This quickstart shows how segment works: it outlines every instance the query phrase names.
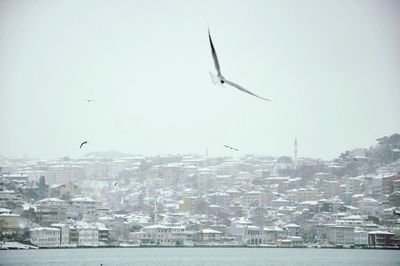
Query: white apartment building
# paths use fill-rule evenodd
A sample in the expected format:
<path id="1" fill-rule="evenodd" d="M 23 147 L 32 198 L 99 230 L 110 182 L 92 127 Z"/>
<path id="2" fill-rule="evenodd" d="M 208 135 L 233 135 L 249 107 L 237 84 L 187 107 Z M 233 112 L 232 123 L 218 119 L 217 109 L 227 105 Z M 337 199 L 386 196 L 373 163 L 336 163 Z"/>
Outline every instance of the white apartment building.
<path id="1" fill-rule="evenodd" d="M 60 231 L 60 246 L 68 246 L 69 244 L 70 236 L 69 231 L 69 227 L 67 224 L 63 224 L 58 223 L 54 224 L 51 224 L 50 227 L 54 228 L 58 228 Z"/>
<path id="2" fill-rule="evenodd" d="M 345 180 L 345 191 L 354 194 L 359 194 L 363 193 L 364 189 L 363 190 L 364 177 L 360 176 L 362 177 L 352 177 Z"/>
<path id="3" fill-rule="evenodd" d="M 7 208 L 7 202 L 21 202 L 21 200 L 20 196 L 15 193 L 15 191 L 11 190 L 3 190 L 1 191 L 0 192 L 0 208 Z"/>
<path id="4" fill-rule="evenodd" d="M 383 177 L 381 176 L 369 176 L 365 177 L 365 194 L 372 198 L 377 199 L 381 199 L 381 198 L 383 195 Z"/>
<path id="5" fill-rule="evenodd" d="M 229 232 L 235 240 L 241 242 L 244 240 L 245 232 L 245 228 L 252 225 L 251 221 L 246 218 L 242 217 L 238 218 L 231 221 L 231 224 L 229 228 Z"/>
<path id="6" fill-rule="evenodd" d="M 39 247 L 58 247 L 60 244 L 60 229 L 56 228 L 46 227 L 37 227 L 39 228 L 30 229 L 31 241 L 31 243 Z"/>
<path id="7" fill-rule="evenodd" d="M 354 244 L 354 238 L 355 240 L 354 231 L 354 227 L 349 226 L 335 225 L 329 225 L 331 226 L 327 226 L 327 239 L 329 243 L 335 244 L 350 245 Z"/>
<path id="8" fill-rule="evenodd" d="M 129 162 L 127 160 L 123 159 L 115 159 L 110 163 L 109 168 L 108 176 L 111 178 L 115 178 L 118 177 L 119 173 L 121 172 L 129 166 Z"/>
<path id="9" fill-rule="evenodd" d="M 223 233 L 219 231 L 208 228 L 198 231 L 194 236 L 195 240 L 199 242 L 204 242 L 202 243 L 208 242 L 210 243 L 217 242 L 221 241 Z"/>
<path id="10" fill-rule="evenodd" d="M 70 227 L 70 241 L 72 244 L 76 244 L 78 246 L 98 246 L 99 244 L 99 232 L 97 227 L 91 224 L 87 223 L 83 221 L 78 221 L 75 225 Z"/>
<path id="11" fill-rule="evenodd" d="M 309 188 L 304 188 L 294 189 L 288 190 L 286 193 L 288 200 L 292 202 L 298 202 L 311 201 L 315 201 L 321 198 L 320 191 L 319 193 L 318 189 L 311 187 L 307 187 Z"/>
<path id="12" fill-rule="evenodd" d="M 379 209 L 381 209 L 378 201 L 372 198 L 358 197 L 353 197 L 353 206 L 357 207 L 358 208 L 365 214 L 372 215 L 377 215 L 381 210 Z"/>
<path id="13" fill-rule="evenodd" d="M 263 204 L 263 196 L 262 192 L 258 191 L 248 191 L 243 194 L 243 203 L 248 206 L 262 206 Z"/>
<path id="14" fill-rule="evenodd" d="M 38 201 L 35 205 L 35 210 L 38 221 L 38 223 L 45 226 L 49 226 L 50 224 L 55 223 L 63 222 L 66 218 L 66 213 L 68 205 L 64 200 L 62 200 L 55 198 L 45 198 L 45 199 Z"/>
<path id="15" fill-rule="evenodd" d="M 249 220 L 242 217 L 243 218 L 236 219 L 232 221 L 229 231 L 234 240 L 244 244 L 250 245 L 254 245 L 275 244 L 278 237 L 283 231 L 282 229 L 274 228 L 261 228 L 257 226 L 252 225 L 252 224 Z"/>
<path id="16" fill-rule="evenodd" d="M 301 227 L 299 225 L 295 224 L 286 224 L 288 225 L 284 226 L 285 230 L 286 230 L 287 236 L 300 236 L 301 231 Z"/>
<path id="17" fill-rule="evenodd" d="M 360 228 L 355 228 L 354 235 L 354 244 L 357 246 L 367 246 L 368 244 L 368 232 L 363 230 Z"/>
<path id="18" fill-rule="evenodd" d="M 0 233 L 7 233 L 5 232 L 12 233 L 17 233 L 19 226 L 20 215 L 16 214 L 8 213 L 5 212 L 0 214 Z"/>
<path id="19" fill-rule="evenodd" d="M 199 168 L 198 171 L 197 175 L 196 173 L 197 184 L 199 188 L 199 190 L 204 191 L 205 191 L 212 187 L 213 185 L 214 178 L 216 175 L 214 171 L 208 168 Z"/>
<path id="20" fill-rule="evenodd" d="M 140 232 L 132 233 L 131 234 L 132 241 L 133 240 L 139 241 L 142 244 L 150 244 L 148 243 L 157 244 L 163 246 L 170 246 L 183 245 L 187 237 L 186 228 L 182 225 L 149 225 L 151 226 L 146 226 L 142 228 Z"/>
<path id="21" fill-rule="evenodd" d="M 178 184 L 183 175 L 184 171 L 184 169 L 183 164 L 179 163 L 170 163 L 163 165 L 159 166 L 159 175 L 158 177 L 164 180 L 165 180 L 167 186 L 174 186 Z"/>
<path id="22" fill-rule="evenodd" d="M 73 208 L 76 213 L 77 211 L 78 216 L 83 219 L 87 219 L 91 220 L 95 218 L 97 215 L 97 202 L 94 200 L 88 197 L 76 197 L 71 200 L 71 203 Z"/>

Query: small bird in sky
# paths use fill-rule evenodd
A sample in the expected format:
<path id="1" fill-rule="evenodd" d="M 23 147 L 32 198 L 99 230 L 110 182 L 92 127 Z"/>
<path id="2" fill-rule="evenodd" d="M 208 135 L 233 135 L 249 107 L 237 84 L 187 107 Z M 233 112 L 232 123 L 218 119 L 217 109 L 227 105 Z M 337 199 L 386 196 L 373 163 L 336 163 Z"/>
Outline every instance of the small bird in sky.
<path id="1" fill-rule="evenodd" d="M 393 210 L 393 215 L 397 215 L 400 216 L 400 213 L 398 212 L 394 209 Z"/>
<path id="2" fill-rule="evenodd" d="M 249 94 L 266 101 L 270 101 L 269 99 L 261 97 L 246 89 L 239 85 L 224 78 L 222 74 L 221 75 L 220 65 L 217 56 L 212 40 L 210 32 L 210 30 L 208 30 L 209 40 L 211 48 L 212 55 L 215 67 L 217 71 L 217 75 L 218 81 L 222 84 L 226 83 L 244 92 Z M 213 75 L 211 72 L 210 74 L 213 76 Z"/>
<path id="3" fill-rule="evenodd" d="M 358 161 L 358 159 L 354 157 L 352 158 L 354 161 Z"/>
<path id="4" fill-rule="evenodd" d="M 232 150 L 239 151 L 239 150 L 233 147 L 226 145 L 223 146 Z"/>
<path id="5" fill-rule="evenodd" d="M 95 101 L 94 99 L 85 99 L 85 101 L 88 101 L 86 102 L 91 103 Z"/>
<path id="6" fill-rule="evenodd" d="M 88 143 L 88 141 L 84 141 L 80 144 L 80 148 L 81 150 L 82 146 Z"/>
<path id="7" fill-rule="evenodd" d="M 113 185 L 115 186 L 119 183 L 117 182 Z"/>

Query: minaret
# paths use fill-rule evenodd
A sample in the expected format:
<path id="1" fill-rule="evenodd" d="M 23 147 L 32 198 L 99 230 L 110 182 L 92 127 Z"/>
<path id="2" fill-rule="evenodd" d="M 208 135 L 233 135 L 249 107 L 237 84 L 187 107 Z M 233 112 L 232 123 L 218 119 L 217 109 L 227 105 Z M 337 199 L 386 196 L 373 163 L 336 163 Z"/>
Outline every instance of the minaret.
<path id="1" fill-rule="evenodd" d="M 157 196 L 155 200 L 154 213 L 154 224 L 157 225 Z"/>
<path id="2" fill-rule="evenodd" d="M 295 138 L 294 147 L 294 159 L 293 157 L 294 161 L 295 165 L 297 162 L 297 150 L 298 152 L 297 145 L 297 138 Z"/>

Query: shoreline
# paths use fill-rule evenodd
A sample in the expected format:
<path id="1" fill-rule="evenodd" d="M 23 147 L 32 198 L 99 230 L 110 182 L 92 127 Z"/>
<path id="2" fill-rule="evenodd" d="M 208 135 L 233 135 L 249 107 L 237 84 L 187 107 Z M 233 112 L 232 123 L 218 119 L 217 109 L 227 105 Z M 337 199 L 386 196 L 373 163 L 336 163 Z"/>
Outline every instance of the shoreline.
<path id="1" fill-rule="evenodd" d="M 94 249 L 98 248 L 102 249 L 107 248 L 119 248 L 124 249 L 131 248 L 135 249 L 136 248 L 181 248 L 179 249 L 186 248 L 218 248 L 216 249 L 225 248 L 242 248 L 255 249 L 253 248 L 262 249 L 337 249 L 366 250 L 400 250 L 400 247 L 382 247 L 378 246 L 374 247 L 340 247 L 334 246 L 312 247 L 306 247 L 308 246 L 300 247 L 290 247 L 268 246 L 257 246 L 235 245 L 220 245 L 214 246 L 206 245 L 184 246 L 155 246 L 150 245 L 134 246 L 117 246 L 112 245 L 108 246 L 90 246 L 68 247 L 39 247 L 33 246 L 36 248 L 21 248 L 13 247 L 2 249 L 1 250 L 44 250 L 55 249 L 53 250 L 62 249 Z"/>

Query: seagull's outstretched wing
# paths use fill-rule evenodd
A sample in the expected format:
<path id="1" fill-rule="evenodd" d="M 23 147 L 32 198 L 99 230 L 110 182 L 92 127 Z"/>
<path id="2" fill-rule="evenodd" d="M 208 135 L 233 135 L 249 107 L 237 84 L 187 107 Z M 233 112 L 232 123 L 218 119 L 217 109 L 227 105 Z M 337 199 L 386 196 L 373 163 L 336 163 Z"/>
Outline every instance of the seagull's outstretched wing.
<path id="1" fill-rule="evenodd" d="M 227 148 L 228 148 L 232 150 L 239 151 L 239 150 L 233 147 L 227 145 L 223 145 Z"/>
<path id="2" fill-rule="evenodd" d="M 241 86 L 237 84 L 232 82 L 225 79 L 223 79 L 224 82 L 240 90 L 256 97 L 266 101 L 271 101 L 270 99 L 264 98 L 255 94 L 250 91 L 247 90 Z"/>
<path id="3" fill-rule="evenodd" d="M 80 144 L 80 150 L 84 144 L 87 144 L 87 141 L 85 141 Z"/>
<path id="4" fill-rule="evenodd" d="M 217 71 L 219 77 L 221 74 L 220 67 L 217 56 L 213 43 L 211 37 L 210 32 L 208 29 L 209 40 L 212 52 L 212 55 L 215 67 Z"/>

